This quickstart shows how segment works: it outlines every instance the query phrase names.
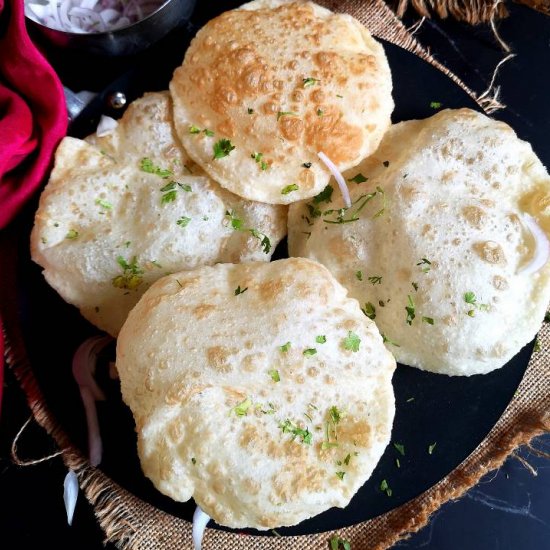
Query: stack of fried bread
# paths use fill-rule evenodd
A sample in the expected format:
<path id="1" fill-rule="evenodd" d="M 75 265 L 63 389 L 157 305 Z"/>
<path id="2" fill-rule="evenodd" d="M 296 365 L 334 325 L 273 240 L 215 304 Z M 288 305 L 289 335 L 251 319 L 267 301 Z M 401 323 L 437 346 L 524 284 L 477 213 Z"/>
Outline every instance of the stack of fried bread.
<path id="1" fill-rule="evenodd" d="M 333 506 L 345 507 L 373 471 L 390 440 L 395 408 L 391 379 L 397 362 L 446 375 L 476 375 L 500 368 L 536 335 L 550 298 L 550 178 L 529 145 L 504 124 L 468 109 L 441 111 L 431 118 L 390 124 L 392 79 L 383 48 L 357 20 L 304 1 L 256 0 L 211 20 L 194 38 L 166 93 L 147 94 L 130 106 L 112 133 L 80 140 L 66 137 L 58 149 L 55 166 L 41 199 L 32 236 L 33 259 L 43 267 L 45 280 L 92 323 L 118 338 L 117 361 L 123 399 L 133 411 L 142 470 L 161 492 L 180 502 L 192 498 L 214 520 L 229 527 L 266 529 L 296 524 Z M 270 262 L 271 255 L 288 230 L 289 258 Z"/>

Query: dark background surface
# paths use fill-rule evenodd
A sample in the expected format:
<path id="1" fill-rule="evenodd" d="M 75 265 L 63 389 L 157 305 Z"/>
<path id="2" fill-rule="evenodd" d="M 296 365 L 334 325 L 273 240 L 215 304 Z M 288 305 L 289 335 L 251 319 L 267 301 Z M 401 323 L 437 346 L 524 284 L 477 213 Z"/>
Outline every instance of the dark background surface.
<path id="1" fill-rule="evenodd" d="M 409 548 L 450 549 L 483 549 L 550 548 L 550 466 L 541 459 L 522 453 L 539 471 L 539 477 L 533 477 L 518 460 L 510 459 L 496 475 L 492 474 L 458 502 L 444 506 L 427 528 L 399 546 Z M 22 396 L 11 376 L 7 374 L 0 435 L 0 500 L 4 510 L 0 522 L 4 534 L 2 546 L 11 538 L 6 548 L 33 548 L 51 541 L 58 548 L 100 548 L 102 536 L 84 499 L 79 499 L 73 528 L 66 527 L 62 495 L 62 484 L 65 470 L 59 458 L 36 466 L 21 469 L 12 465 L 7 458 L 9 444 L 28 415 Z M 550 106 L 547 102 L 550 58 L 550 19 L 523 8 L 514 8 L 511 18 L 500 24 L 501 33 L 518 56 L 503 67 L 498 82 L 502 87 L 502 100 L 510 107 L 497 115 L 513 125 L 520 136 L 532 142 L 535 150 L 546 165 L 550 165 L 550 141 L 547 136 L 550 125 Z M 493 68 L 503 55 L 488 31 L 459 24 L 425 21 L 418 36 L 444 62 L 477 90 L 485 89 Z M 46 455 L 54 449 L 50 441 L 41 434 L 41 430 L 31 425 L 20 444 L 20 455 L 25 458 Z M 104 71 L 101 79 L 92 79 L 84 88 L 101 90 L 119 69 L 115 67 Z M 176 63 L 168 55 L 161 61 L 169 71 Z M 55 60 L 69 73 L 70 59 Z M 540 447 L 550 451 L 550 438 L 539 442 Z M 206 11 L 203 2 L 198 15 Z M 71 74 L 66 74 L 65 81 L 70 83 Z M 438 101 L 440 97 L 429 97 L 429 100 Z"/>

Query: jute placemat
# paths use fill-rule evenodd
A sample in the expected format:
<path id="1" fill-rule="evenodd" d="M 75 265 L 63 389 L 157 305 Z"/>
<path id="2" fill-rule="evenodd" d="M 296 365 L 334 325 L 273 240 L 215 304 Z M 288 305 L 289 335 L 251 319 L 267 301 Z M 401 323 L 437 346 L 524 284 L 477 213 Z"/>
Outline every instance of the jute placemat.
<path id="1" fill-rule="evenodd" d="M 245 550 L 298 550 L 327 549 L 330 538 L 336 535 L 351 542 L 353 550 L 383 550 L 424 526 L 432 513 L 448 500 L 458 498 L 488 472 L 499 467 L 516 448 L 550 429 L 550 325 L 545 323 L 539 335 L 540 351 L 534 353 L 514 398 L 498 422 L 477 449 L 449 475 L 423 494 L 402 506 L 374 519 L 331 533 L 282 538 L 248 536 L 208 529 L 204 541 L 204 549 Z M 6 343 L 6 361 L 16 376 L 25 392 L 35 420 L 55 439 L 66 465 L 77 473 L 82 490 L 93 507 L 98 520 L 105 533 L 105 539 L 123 550 L 167 550 L 192 548 L 190 523 L 161 511 L 134 496 L 96 468 L 90 466 L 85 456 L 73 444 L 49 410 L 28 359 L 20 329 L 18 306 L 16 298 L 17 276 L 15 265 L 14 239 L 5 233 L 2 238 L 3 268 L 0 298 Z M 381 0 L 366 1 L 350 0 L 339 2 L 335 0 L 320 2 L 333 10 L 349 12 L 366 24 L 374 35 L 407 49 L 431 63 L 455 81 L 488 112 L 495 106 L 491 101 L 480 98 L 453 74 L 435 60 L 414 38 Z"/>

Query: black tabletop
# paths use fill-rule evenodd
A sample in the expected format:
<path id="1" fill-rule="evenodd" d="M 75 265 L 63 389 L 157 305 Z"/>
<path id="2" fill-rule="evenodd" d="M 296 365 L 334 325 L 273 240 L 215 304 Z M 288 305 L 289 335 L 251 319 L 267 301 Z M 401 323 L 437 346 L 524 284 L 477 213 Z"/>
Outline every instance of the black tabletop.
<path id="1" fill-rule="evenodd" d="M 490 474 L 458 502 L 448 504 L 436 513 L 429 526 L 396 547 L 451 550 L 514 549 L 521 547 L 525 550 L 548 548 L 550 531 L 550 463 L 523 449 L 519 454 L 539 472 L 536 478 L 517 458 L 510 458 L 499 472 Z M 91 509 L 83 498 L 79 499 L 73 527 L 67 527 L 62 497 L 65 468 L 59 458 L 24 468 L 13 465 L 9 458 L 9 446 L 20 426 L 27 420 L 29 413 L 23 396 L 11 374 L 7 372 L 0 426 L 0 487 L 2 547 L 27 549 L 47 544 L 60 548 L 102 548 L 103 535 L 96 522 Z M 510 45 L 517 56 L 502 67 L 497 83 L 501 86 L 501 99 L 509 107 L 498 116 L 511 123 L 521 137 L 530 141 L 546 166 L 550 166 L 550 141 L 547 136 L 550 128 L 550 105 L 546 100 L 550 75 L 547 69 L 550 61 L 550 19 L 522 7 L 513 7 L 511 17 L 499 24 L 501 35 Z M 425 21 L 418 34 L 421 41 L 429 45 L 439 58 L 477 90 L 485 89 L 489 82 L 493 68 L 504 55 L 487 28 L 459 24 L 454 22 Z M 19 455 L 25 459 L 45 456 L 55 450 L 53 443 L 32 422 L 19 443 Z M 104 82 L 96 80 L 86 87 L 100 91 L 116 72 L 115 66 L 112 75 L 105 71 Z M 207 3 L 200 3 L 194 19 L 200 23 L 207 15 Z M 535 445 L 548 452 L 550 448 L 550 437 L 539 439 Z M 62 69 L 67 66 L 67 60 L 55 59 L 55 64 Z M 64 81 L 70 84 L 71 74 L 67 70 Z M 407 18 L 408 24 L 413 22 L 413 16 Z"/>

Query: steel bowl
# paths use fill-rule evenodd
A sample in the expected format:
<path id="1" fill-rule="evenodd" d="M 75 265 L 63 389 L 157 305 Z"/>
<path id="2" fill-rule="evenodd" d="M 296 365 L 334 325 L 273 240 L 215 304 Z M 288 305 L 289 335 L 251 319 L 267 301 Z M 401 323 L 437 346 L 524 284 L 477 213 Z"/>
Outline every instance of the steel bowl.
<path id="1" fill-rule="evenodd" d="M 83 51 L 97 55 L 114 56 L 132 55 L 151 46 L 172 30 L 189 19 L 195 6 L 196 0 L 167 0 L 156 9 L 156 10 L 140 20 L 130 25 L 110 31 L 91 33 L 78 33 L 62 31 L 50 28 L 35 20 L 26 8 L 26 18 L 37 31 L 49 42 L 59 47 Z"/>

